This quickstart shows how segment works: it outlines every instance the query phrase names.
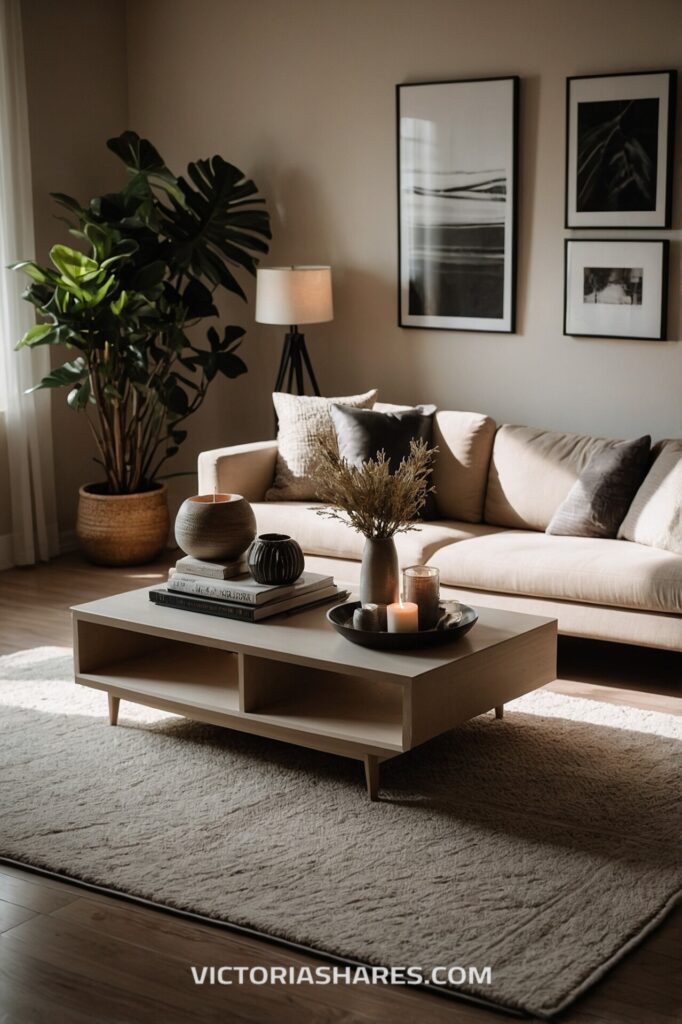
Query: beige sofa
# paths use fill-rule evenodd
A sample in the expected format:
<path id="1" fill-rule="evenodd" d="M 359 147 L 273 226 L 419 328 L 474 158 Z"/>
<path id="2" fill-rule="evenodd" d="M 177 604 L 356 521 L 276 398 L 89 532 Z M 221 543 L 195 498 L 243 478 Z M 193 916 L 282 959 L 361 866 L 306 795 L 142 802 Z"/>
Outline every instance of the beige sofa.
<path id="1" fill-rule="evenodd" d="M 435 416 L 434 441 L 439 449 L 433 473 L 440 518 L 396 538 L 401 565 L 430 564 L 439 567 L 442 584 L 473 605 L 501 607 L 556 617 L 564 634 L 682 651 L 682 557 L 671 552 L 620 540 L 549 536 L 543 530 L 590 458 L 614 441 L 510 425 L 498 427 L 487 415 L 444 410 Z M 217 491 L 243 493 L 253 504 L 259 532 L 284 532 L 296 538 L 303 546 L 309 568 L 331 569 L 338 580 L 357 582 L 364 538 L 341 523 L 317 516 L 312 502 L 264 502 L 264 495 L 273 480 L 277 449 L 275 440 L 203 452 L 198 463 L 200 493 Z"/>

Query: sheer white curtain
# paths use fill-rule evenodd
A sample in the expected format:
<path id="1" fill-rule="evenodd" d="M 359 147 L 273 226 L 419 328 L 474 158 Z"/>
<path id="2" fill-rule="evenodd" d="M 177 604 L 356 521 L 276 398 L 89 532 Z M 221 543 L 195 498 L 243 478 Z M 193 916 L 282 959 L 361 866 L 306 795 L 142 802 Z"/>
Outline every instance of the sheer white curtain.
<path id="1" fill-rule="evenodd" d="M 32 306 L 20 298 L 28 279 L 7 269 L 8 263 L 34 256 L 34 238 L 27 106 L 20 8 L 20 0 L 0 0 L 0 410 L 3 406 L 9 459 L 9 496 L 3 493 L 0 481 L 0 501 L 11 503 L 13 561 L 19 566 L 45 560 L 58 552 L 49 392 L 25 395 L 25 390 L 39 381 L 49 369 L 48 349 L 13 351 L 16 342 L 35 321 Z"/>

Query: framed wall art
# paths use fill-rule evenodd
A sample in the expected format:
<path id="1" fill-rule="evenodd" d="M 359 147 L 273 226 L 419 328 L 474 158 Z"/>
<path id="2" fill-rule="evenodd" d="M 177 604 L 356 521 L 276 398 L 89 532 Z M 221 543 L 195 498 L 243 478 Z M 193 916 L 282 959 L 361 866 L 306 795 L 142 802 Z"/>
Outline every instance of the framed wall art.
<path id="1" fill-rule="evenodd" d="M 667 228 L 671 222 L 672 178 L 676 84 L 676 71 L 663 71 L 567 78 L 566 147 L 566 228 Z"/>
<path id="2" fill-rule="evenodd" d="M 399 233 L 399 326 L 474 331 L 513 332 L 515 328 L 517 151 L 519 78 L 500 78 L 397 85 L 397 128 Z"/>
<path id="3" fill-rule="evenodd" d="M 565 239 L 564 335 L 650 340 L 664 340 L 666 336 L 667 284 L 669 242 L 665 240 L 623 240 Z"/>

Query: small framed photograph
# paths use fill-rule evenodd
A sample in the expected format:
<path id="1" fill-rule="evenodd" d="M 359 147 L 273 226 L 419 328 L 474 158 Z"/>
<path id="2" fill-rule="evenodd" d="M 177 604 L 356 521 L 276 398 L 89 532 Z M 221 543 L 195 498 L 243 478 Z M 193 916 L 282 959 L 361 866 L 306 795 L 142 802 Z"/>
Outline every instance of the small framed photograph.
<path id="1" fill-rule="evenodd" d="M 397 90 L 397 124 L 399 223 L 399 326 L 405 327 L 494 332 L 513 332 L 515 328 L 517 153 L 519 78 L 518 77 L 398 85 Z"/>
<path id="2" fill-rule="evenodd" d="M 676 71 L 662 71 L 567 78 L 566 151 L 566 228 L 667 228 L 671 222 Z"/>
<path id="3" fill-rule="evenodd" d="M 599 240 L 565 239 L 564 335 L 649 340 L 666 340 L 667 282 L 669 242 L 665 240 Z"/>

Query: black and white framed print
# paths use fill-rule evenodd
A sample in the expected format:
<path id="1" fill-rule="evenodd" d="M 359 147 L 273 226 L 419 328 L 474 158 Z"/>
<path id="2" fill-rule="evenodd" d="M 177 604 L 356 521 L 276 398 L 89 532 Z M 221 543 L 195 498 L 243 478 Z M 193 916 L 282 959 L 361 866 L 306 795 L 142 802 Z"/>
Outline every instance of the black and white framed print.
<path id="1" fill-rule="evenodd" d="M 564 331 L 565 335 L 650 340 L 664 340 L 666 336 L 667 281 L 669 241 L 665 240 L 601 240 L 565 239 L 565 254 Z"/>
<path id="2" fill-rule="evenodd" d="M 397 92 L 399 234 L 399 326 L 474 331 L 513 332 L 515 323 L 517 150 L 519 78 L 501 78 L 398 85 Z"/>
<path id="3" fill-rule="evenodd" d="M 567 78 L 566 151 L 566 228 L 667 228 L 671 224 L 672 176 L 676 82 L 676 71 L 663 71 Z"/>

